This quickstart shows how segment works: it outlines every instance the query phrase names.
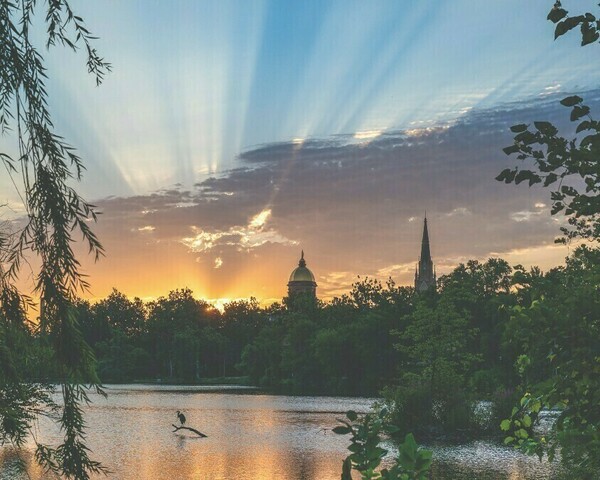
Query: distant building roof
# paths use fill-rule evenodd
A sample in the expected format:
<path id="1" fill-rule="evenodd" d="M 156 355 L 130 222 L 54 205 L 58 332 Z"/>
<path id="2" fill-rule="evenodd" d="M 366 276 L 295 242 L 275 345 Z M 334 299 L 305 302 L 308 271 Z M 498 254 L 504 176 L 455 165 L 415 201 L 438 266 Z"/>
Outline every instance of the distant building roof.
<path id="1" fill-rule="evenodd" d="M 301 258 L 298 267 L 295 268 L 290 275 L 289 282 L 315 282 L 315 278 L 311 270 L 306 267 L 306 262 L 304 259 L 304 253 L 302 250 Z"/>

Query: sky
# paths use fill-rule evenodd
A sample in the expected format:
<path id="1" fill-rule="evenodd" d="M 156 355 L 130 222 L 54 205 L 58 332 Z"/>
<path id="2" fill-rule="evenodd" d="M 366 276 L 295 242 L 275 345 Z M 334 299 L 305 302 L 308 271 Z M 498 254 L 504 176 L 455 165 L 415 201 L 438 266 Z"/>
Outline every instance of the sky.
<path id="1" fill-rule="evenodd" d="M 90 299 L 105 297 L 113 287 L 132 297 L 155 298 L 177 288 L 190 287 L 197 296 L 222 304 L 226 299 L 257 297 L 264 305 L 284 297 L 288 278 L 303 248 L 324 300 L 347 291 L 360 275 L 411 285 L 419 250 L 423 217 L 427 211 L 433 260 L 440 275 L 469 259 L 505 258 L 514 264 L 539 265 L 546 269 L 562 262 L 570 249 L 552 244 L 562 220 L 550 216 L 548 190 L 501 184 L 493 178 L 514 161 L 501 152 L 511 142 L 510 125 L 544 119 L 568 128 L 568 111 L 557 102 L 569 93 L 582 93 L 591 106 L 600 104 L 599 75 L 593 47 L 579 48 L 577 32 L 553 42 L 553 25 L 545 19 L 553 2 L 544 0 L 328 1 L 188 1 L 78 0 L 71 5 L 98 37 L 97 48 L 114 67 L 100 88 L 86 72 L 84 55 L 58 49 L 46 52 L 50 104 L 57 132 L 77 147 L 88 169 L 78 189 L 103 212 L 95 229 L 107 252 L 97 264 L 81 248 L 82 267 L 92 284 Z M 18 200 L 6 178 L 0 179 L 4 200 L 18 212 Z M 596 1 L 563 1 L 565 9 L 593 10 Z"/>

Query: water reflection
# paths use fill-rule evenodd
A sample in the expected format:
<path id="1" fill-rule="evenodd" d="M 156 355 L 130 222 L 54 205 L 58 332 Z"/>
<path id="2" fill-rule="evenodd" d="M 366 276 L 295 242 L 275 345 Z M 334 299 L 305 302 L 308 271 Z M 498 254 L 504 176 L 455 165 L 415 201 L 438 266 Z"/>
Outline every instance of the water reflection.
<path id="1" fill-rule="evenodd" d="M 503 479 L 510 480 L 551 480 L 555 478 L 557 471 L 557 466 L 546 462 L 540 462 L 537 457 L 528 457 L 511 448 L 485 441 L 474 441 L 463 445 L 433 445 L 436 461 L 433 467 L 433 478 L 440 480 L 464 480 L 462 479 L 495 480 Z"/>
<path id="2" fill-rule="evenodd" d="M 216 388 L 138 386 L 109 386 L 107 399 L 94 395 L 94 404 L 87 409 L 88 439 L 95 457 L 103 462 L 113 473 L 112 477 L 120 479 L 195 479 L 226 480 L 263 479 L 324 480 L 340 478 L 341 463 L 347 452 L 347 438 L 332 434 L 330 430 L 342 413 L 350 409 L 367 413 L 374 400 L 336 397 L 299 397 L 266 395 L 255 392 L 235 390 L 220 391 Z M 551 479 L 552 471 L 549 466 L 505 448 L 484 442 L 474 442 L 467 445 L 450 447 L 434 445 L 437 460 L 432 478 L 442 480 L 474 479 L 513 480 Z M 16 479 L 14 451 L 0 448 L 0 480 Z M 171 424 L 176 422 L 176 410 L 184 410 L 188 425 L 208 434 L 208 438 L 197 438 L 190 432 L 173 432 Z M 53 443 L 61 438 L 54 426 L 40 420 L 39 431 L 43 441 Z M 28 473 L 32 480 L 49 478 L 31 461 Z"/>

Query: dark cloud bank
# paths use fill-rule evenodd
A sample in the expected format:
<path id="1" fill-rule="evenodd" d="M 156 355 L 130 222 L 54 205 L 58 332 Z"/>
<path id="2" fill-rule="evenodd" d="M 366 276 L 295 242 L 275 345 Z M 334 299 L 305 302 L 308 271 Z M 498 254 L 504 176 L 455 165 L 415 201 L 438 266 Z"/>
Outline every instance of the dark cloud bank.
<path id="1" fill-rule="evenodd" d="M 494 252 L 551 244 L 558 231 L 558 223 L 549 216 L 549 192 L 543 189 L 501 184 L 493 179 L 504 168 L 517 160 L 505 157 L 501 149 L 512 142 L 509 125 L 547 119 L 568 129 L 569 110 L 557 104 L 563 93 L 491 110 L 473 110 L 452 124 L 424 127 L 384 133 L 369 141 L 357 140 L 351 135 L 259 146 L 239 155 L 240 168 L 203 180 L 187 191 L 179 186 L 149 195 L 124 198 L 109 198 L 98 202 L 104 213 L 97 229 L 110 254 L 104 262 L 118 266 L 120 261 L 138 255 L 157 265 L 167 262 L 195 262 L 195 267 L 215 284 L 231 282 L 233 276 L 269 271 L 285 286 L 287 272 L 291 269 L 302 246 L 323 287 L 334 290 L 334 284 L 347 281 L 345 275 L 394 273 L 393 266 L 415 263 L 418 253 L 423 214 L 428 211 L 433 254 L 438 264 L 450 265 L 459 258 L 482 258 Z M 586 102 L 597 110 L 600 105 L 600 90 L 585 93 Z M 401 283 L 411 277 L 405 267 L 396 267 Z M 189 240 L 200 235 L 194 249 Z M 253 222 L 258 213 L 271 211 Z"/>

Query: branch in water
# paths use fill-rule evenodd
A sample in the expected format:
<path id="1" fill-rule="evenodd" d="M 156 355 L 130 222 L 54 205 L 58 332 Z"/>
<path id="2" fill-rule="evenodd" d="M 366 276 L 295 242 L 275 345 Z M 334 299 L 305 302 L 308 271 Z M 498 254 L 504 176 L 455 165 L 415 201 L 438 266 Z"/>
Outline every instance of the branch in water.
<path id="1" fill-rule="evenodd" d="M 200 437 L 202 438 L 206 438 L 208 436 L 193 428 L 184 426 L 177 426 L 174 424 L 171 425 L 176 429 L 172 431 L 175 432 L 182 429 L 191 431 L 195 433 Z"/>

